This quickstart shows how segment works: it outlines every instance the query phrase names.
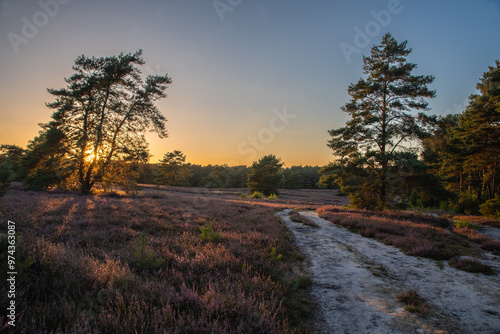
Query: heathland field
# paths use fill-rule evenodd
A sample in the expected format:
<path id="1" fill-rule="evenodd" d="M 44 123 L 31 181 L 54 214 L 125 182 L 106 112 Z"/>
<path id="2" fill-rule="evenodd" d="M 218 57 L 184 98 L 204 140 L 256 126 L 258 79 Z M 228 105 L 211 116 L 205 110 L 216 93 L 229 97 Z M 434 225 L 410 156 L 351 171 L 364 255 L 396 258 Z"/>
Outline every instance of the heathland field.
<path id="1" fill-rule="evenodd" d="M 413 213 L 378 213 L 343 209 L 349 201 L 332 190 L 284 190 L 276 200 L 249 198 L 247 189 L 211 189 L 144 186 L 137 195 L 129 196 L 119 192 L 99 195 L 87 195 L 58 191 L 37 192 L 24 190 L 15 184 L 0 201 L 1 222 L 12 221 L 16 223 L 16 331 L 28 333 L 311 333 L 321 327 L 321 302 L 310 293 L 316 279 L 309 266 L 315 254 L 303 256 L 294 235 L 276 213 L 285 209 L 294 209 L 289 218 L 304 224 L 304 228 L 316 229 L 314 221 L 296 212 L 316 210 L 322 217 L 361 235 L 401 249 L 405 254 L 448 263 L 455 268 L 479 273 L 475 274 L 498 281 L 498 272 L 494 264 L 498 262 L 499 242 L 482 235 L 463 217 L 454 225 L 451 220 Z M 1 256 L 7 258 L 7 227 L 2 222 Z M 2 310 L 7 308 L 8 285 L 1 284 Z M 429 317 L 430 306 L 422 308 L 415 306 L 420 317 Z M 479 261 L 487 255 L 494 266 Z M 380 266 L 373 276 L 386 275 Z M 2 327 L 9 321 L 2 311 Z M 1 268 L 1 280 L 5 282 L 5 269 Z M 336 261 L 332 252 L 330 263 Z M 492 226 L 496 221 L 486 221 Z"/>
<path id="2" fill-rule="evenodd" d="M 136 196 L 106 195 L 84 195 L 62 192 L 33 192 L 14 187 L 1 199 L 1 222 L 9 220 L 16 222 L 18 279 L 16 295 L 17 309 L 16 329 L 21 332 L 138 333 L 166 332 L 177 333 L 291 333 L 301 330 L 312 313 L 312 305 L 301 285 L 301 262 L 304 258 L 292 243 L 291 235 L 274 212 L 278 208 L 296 203 L 297 207 L 307 207 L 316 195 L 297 200 L 259 200 L 243 199 L 233 191 L 217 192 L 200 189 L 146 189 Z M 2 310 L 6 302 L 7 284 L 1 284 Z M 2 257 L 7 257 L 7 238 L 2 237 Z M 328 192 L 319 192 L 319 196 L 332 195 Z M 2 314 L 2 326 L 8 321 Z"/>

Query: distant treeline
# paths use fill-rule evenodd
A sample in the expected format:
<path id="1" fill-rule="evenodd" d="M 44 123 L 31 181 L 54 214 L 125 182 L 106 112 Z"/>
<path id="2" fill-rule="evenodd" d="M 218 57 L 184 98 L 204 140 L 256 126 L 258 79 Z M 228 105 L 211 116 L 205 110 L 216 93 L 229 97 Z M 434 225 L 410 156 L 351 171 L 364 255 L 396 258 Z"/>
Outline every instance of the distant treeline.
<path id="1" fill-rule="evenodd" d="M 252 168 L 247 166 L 209 165 L 204 166 L 195 164 L 185 164 L 186 169 L 184 177 L 177 181 L 174 185 L 179 186 L 195 187 L 218 188 L 242 188 L 247 187 L 247 177 Z M 282 174 L 282 182 L 280 188 L 285 189 L 316 189 L 325 187 L 319 184 L 321 166 L 292 166 L 283 169 Z M 166 184 L 159 180 L 159 164 L 147 164 L 140 169 L 139 178 L 138 182 L 148 184 Z"/>

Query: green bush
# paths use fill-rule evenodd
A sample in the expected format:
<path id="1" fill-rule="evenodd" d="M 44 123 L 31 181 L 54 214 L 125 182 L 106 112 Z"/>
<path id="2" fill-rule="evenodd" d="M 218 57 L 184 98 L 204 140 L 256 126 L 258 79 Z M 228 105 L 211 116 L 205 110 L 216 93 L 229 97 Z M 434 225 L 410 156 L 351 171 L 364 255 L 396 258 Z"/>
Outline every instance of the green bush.
<path id="1" fill-rule="evenodd" d="M 464 197 L 460 198 L 454 209 L 455 212 L 464 213 L 470 215 L 475 215 L 479 213 L 479 206 L 475 198 L 471 196 L 462 196 Z"/>
<path id="2" fill-rule="evenodd" d="M 147 245 L 146 237 L 146 233 L 142 232 L 137 243 L 136 248 L 134 252 L 134 261 L 137 268 L 142 270 L 145 269 L 156 269 L 160 267 L 165 261 L 162 257 L 155 258 L 155 252 L 152 250 L 148 252 L 146 250 L 146 243 Z"/>
<path id="3" fill-rule="evenodd" d="M 273 200 L 277 200 L 278 198 L 279 197 L 275 194 L 271 194 L 268 198 L 268 199 Z"/>
<path id="4" fill-rule="evenodd" d="M 221 237 L 220 233 L 216 232 L 213 228 L 213 225 L 211 220 L 207 225 L 199 229 L 202 233 L 198 236 L 202 241 L 206 241 L 215 242 L 219 241 Z"/>
<path id="5" fill-rule="evenodd" d="M 480 205 L 480 213 L 484 216 L 488 218 L 495 219 L 500 219 L 500 197 L 496 197 L 493 199 L 491 199 Z"/>
<path id="6" fill-rule="evenodd" d="M 251 198 L 262 198 L 264 197 L 263 193 L 256 191 L 251 195 Z"/>
<path id="7" fill-rule="evenodd" d="M 409 205 L 414 208 L 422 207 L 422 200 L 419 195 L 417 191 L 414 189 L 413 189 L 409 197 L 408 202 Z"/>
<path id="8" fill-rule="evenodd" d="M 475 227 L 474 225 L 468 222 L 461 219 L 458 219 L 453 222 L 453 223 L 455 227 L 459 229 L 463 228 L 467 228 L 474 229 Z"/>

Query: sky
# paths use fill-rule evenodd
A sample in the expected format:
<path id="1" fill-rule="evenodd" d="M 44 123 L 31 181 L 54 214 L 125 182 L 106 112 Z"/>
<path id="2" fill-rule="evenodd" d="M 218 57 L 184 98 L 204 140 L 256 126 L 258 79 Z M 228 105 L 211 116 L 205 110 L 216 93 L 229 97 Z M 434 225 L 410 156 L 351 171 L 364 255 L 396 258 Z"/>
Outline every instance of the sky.
<path id="1" fill-rule="evenodd" d="M 249 165 L 264 155 L 273 154 L 282 159 L 285 165 L 325 165 L 334 158 L 328 146 L 328 130 L 344 126 L 349 116 L 340 110 L 349 99 L 346 87 L 362 78 L 362 55 L 369 55 L 371 46 L 380 44 L 383 35 L 389 31 L 398 41 L 407 40 L 412 52 L 407 60 L 418 65 L 413 74 L 436 76 L 430 88 L 437 91 L 437 97 L 429 101 L 430 114 L 442 115 L 462 112 L 481 75 L 500 58 L 500 0 L 354 0 L 350 1 L 248 0 L 38 0 L 0 0 L 0 143 L 26 146 L 40 131 L 38 124 L 48 122 L 53 111 L 44 105 L 54 100 L 46 88 L 65 88 L 64 78 L 70 77 L 75 59 L 81 55 L 101 57 L 143 50 L 143 74 L 166 74 L 173 79 L 165 98 L 156 104 L 167 119 L 168 139 L 160 139 L 153 133 L 147 135 L 153 162 L 157 162 L 167 152 L 181 150 L 192 164 Z"/>

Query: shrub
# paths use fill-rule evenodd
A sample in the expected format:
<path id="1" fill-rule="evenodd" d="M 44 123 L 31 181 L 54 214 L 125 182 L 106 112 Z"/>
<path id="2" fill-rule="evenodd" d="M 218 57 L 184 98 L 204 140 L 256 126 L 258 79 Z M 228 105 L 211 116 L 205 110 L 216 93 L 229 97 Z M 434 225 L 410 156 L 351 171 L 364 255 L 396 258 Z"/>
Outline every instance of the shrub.
<path id="1" fill-rule="evenodd" d="M 500 253 L 500 241 L 492 240 L 488 240 L 483 243 L 482 244 L 482 249 L 490 251 L 496 253 Z"/>
<path id="2" fill-rule="evenodd" d="M 450 266 L 454 267 L 454 268 L 473 273 L 482 273 L 490 275 L 495 273 L 491 267 L 471 258 L 461 257 L 455 257 L 449 260 Z"/>
<path id="3" fill-rule="evenodd" d="M 363 190 L 356 193 L 349 193 L 348 195 L 350 202 L 350 207 L 355 208 L 371 210 L 377 209 L 379 202 L 378 197 L 371 191 L 363 191 Z"/>
<path id="4" fill-rule="evenodd" d="M 198 236 L 202 241 L 217 242 L 221 239 L 221 234 L 217 232 L 213 229 L 213 224 L 211 220 L 207 225 L 199 229 L 202 233 Z"/>
<path id="5" fill-rule="evenodd" d="M 456 219 L 453 223 L 455 227 L 459 229 L 464 228 L 473 228 L 474 225 L 466 221 L 459 218 L 460 219 Z"/>
<path id="6" fill-rule="evenodd" d="M 479 214 L 479 205 L 476 200 L 476 199 L 470 196 L 462 196 L 464 197 L 460 198 L 454 209 L 455 212 L 461 212 L 465 213 L 469 215 L 474 215 Z"/>
<path id="7" fill-rule="evenodd" d="M 271 194 L 268 198 L 268 199 L 273 200 L 277 200 L 278 198 L 279 197 L 275 194 Z"/>
<path id="8" fill-rule="evenodd" d="M 162 257 L 156 257 L 155 259 L 155 254 L 154 250 L 147 252 L 146 249 L 146 233 L 142 232 L 137 242 L 136 249 L 134 252 L 134 256 L 135 264 L 138 269 L 155 269 L 161 266 L 165 261 Z"/>
<path id="9" fill-rule="evenodd" d="M 454 227 L 452 232 L 462 235 L 466 237 L 470 240 L 475 242 L 480 243 L 484 242 L 488 240 L 488 237 L 485 236 L 472 229 L 467 227 L 459 228 Z"/>
<path id="10" fill-rule="evenodd" d="M 452 218 L 455 220 L 465 220 L 476 225 L 485 225 L 489 226 L 498 227 L 500 228 L 500 220 L 496 219 L 490 219 L 485 217 L 479 216 L 456 216 Z"/>
<path id="11" fill-rule="evenodd" d="M 448 220 L 438 217 L 419 215 L 414 213 L 385 211 L 379 212 L 356 210 L 341 210 L 333 206 L 324 206 L 317 210 L 320 217 L 327 219 L 334 223 L 344 227 L 365 237 L 374 238 L 384 243 L 398 248 L 407 254 L 426 257 L 438 260 L 447 260 L 454 256 L 461 255 L 473 255 L 477 253 L 476 249 L 464 238 L 449 231 L 450 224 Z"/>
<path id="12" fill-rule="evenodd" d="M 496 197 L 493 199 L 491 199 L 480 205 L 480 213 L 484 216 L 488 218 L 496 219 L 500 219 L 500 197 Z"/>
<path id="13" fill-rule="evenodd" d="M 6 193 L 10 185 L 10 182 L 12 179 L 13 172 L 5 162 L 1 162 L 0 165 L 0 196 L 1 196 Z"/>
<path id="14" fill-rule="evenodd" d="M 419 256 L 429 258 L 439 258 L 441 257 L 439 249 L 433 245 L 421 245 L 419 246 L 413 247 L 411 251 L 408 252 L 409 255 Z"/>
<path id="15" fill-rule="evenodd" d="M 251 195 L 251 198 L 255 198 L 259 199 L 264 197 L 263 193 L 256 191 Z"/>

